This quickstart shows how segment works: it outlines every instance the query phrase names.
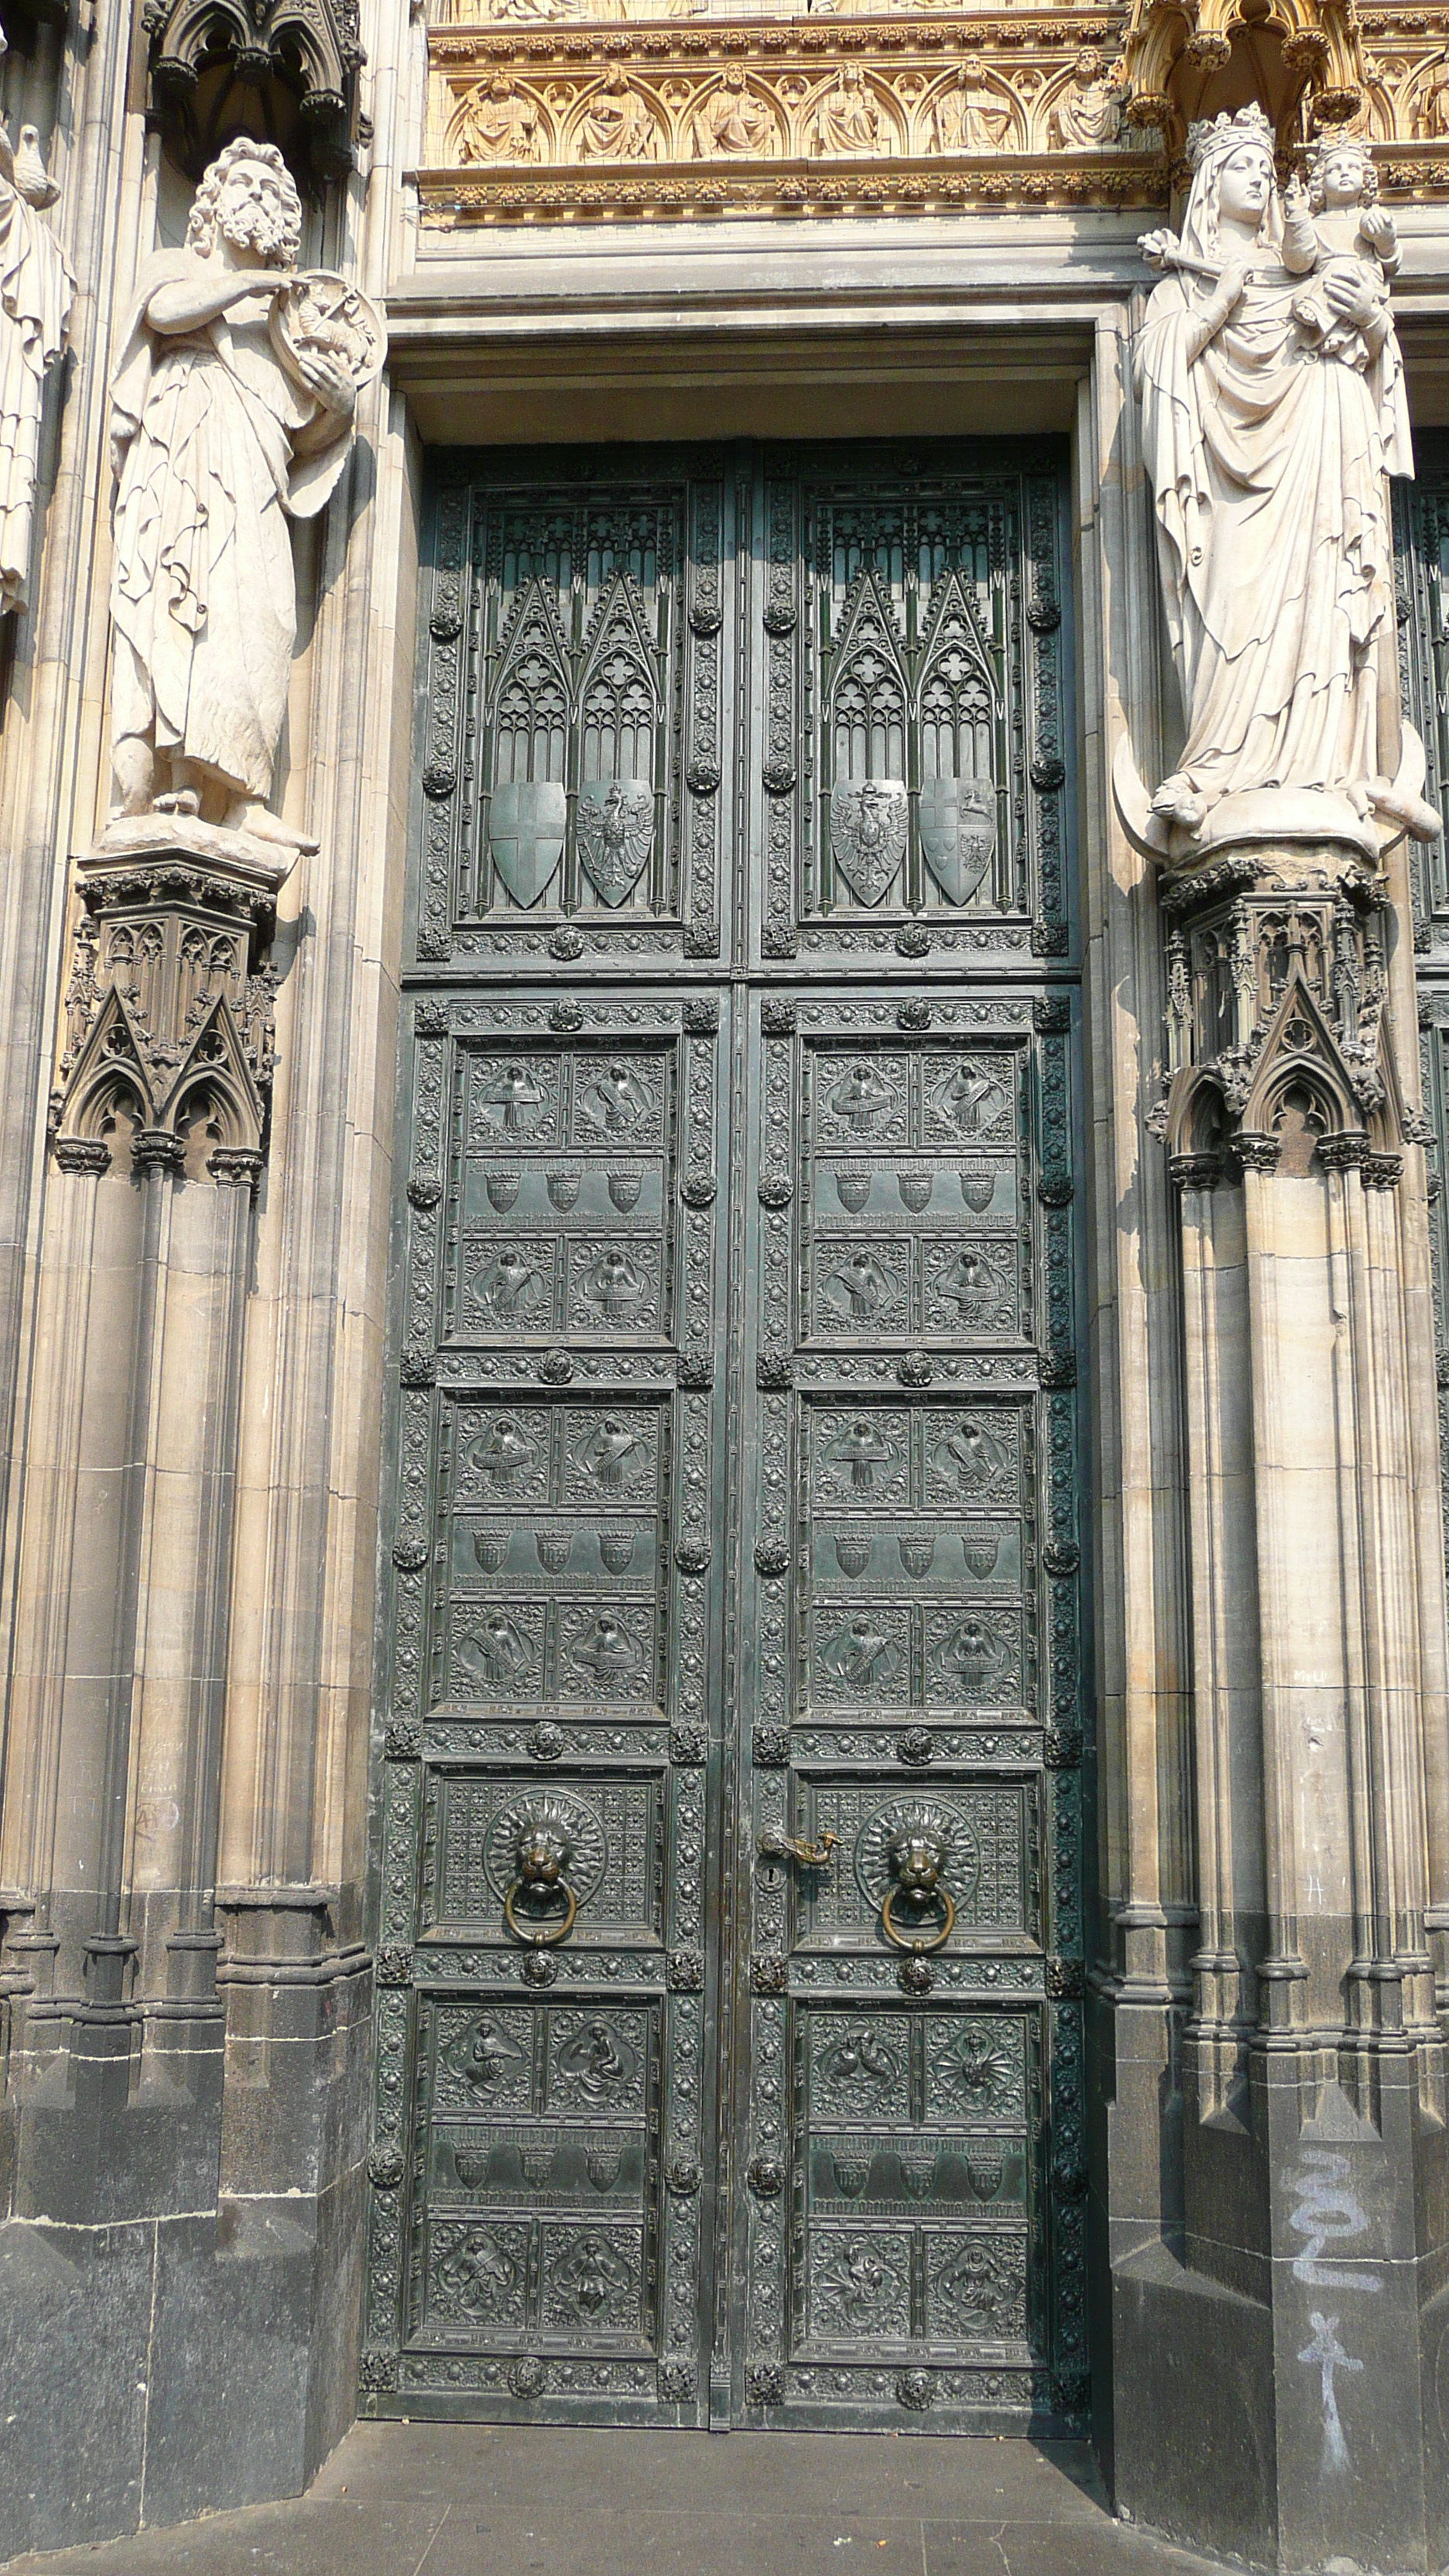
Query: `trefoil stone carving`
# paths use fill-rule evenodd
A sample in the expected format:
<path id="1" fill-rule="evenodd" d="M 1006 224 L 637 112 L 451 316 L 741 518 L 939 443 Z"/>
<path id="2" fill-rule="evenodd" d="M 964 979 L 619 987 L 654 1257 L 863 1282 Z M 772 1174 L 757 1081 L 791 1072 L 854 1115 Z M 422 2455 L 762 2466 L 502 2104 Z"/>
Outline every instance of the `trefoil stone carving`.
<path id="1" fill-rule="evenodd" d="M 367 140 L 368 128 L 357 112 L 358 74 L 364 62 L 356 0 L 148 0 L 142 14 L 155 116 L 169 157 L 190 179 L 198 180 L 221 143 L 260 116 L 304 186 L 313 194 L 345 178 L 356 162 L 356 142 Z"/>

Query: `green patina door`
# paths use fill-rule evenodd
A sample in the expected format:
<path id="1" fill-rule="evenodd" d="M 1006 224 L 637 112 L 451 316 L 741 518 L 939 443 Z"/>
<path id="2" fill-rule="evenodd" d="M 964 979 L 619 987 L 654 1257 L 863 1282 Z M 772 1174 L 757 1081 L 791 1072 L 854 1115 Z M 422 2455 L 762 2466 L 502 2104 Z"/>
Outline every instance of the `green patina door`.
<path id="1" fill-rule="evenodd" d="M 418 686 L 418 786 L 400 1108 L 393 1415 L 384 1467 L 386 1569 L 379 1628 L 377 2059 L 363 2404 L 367 2412 L 972 2430 L 1077 2428 L 1086 2397 L 1082 2063 L 1082 1574 L 1073 1125 L 1079 1111 L 1068 570 L 1061 454 L 954 445 L 447 457 L 433 479 Z"/>

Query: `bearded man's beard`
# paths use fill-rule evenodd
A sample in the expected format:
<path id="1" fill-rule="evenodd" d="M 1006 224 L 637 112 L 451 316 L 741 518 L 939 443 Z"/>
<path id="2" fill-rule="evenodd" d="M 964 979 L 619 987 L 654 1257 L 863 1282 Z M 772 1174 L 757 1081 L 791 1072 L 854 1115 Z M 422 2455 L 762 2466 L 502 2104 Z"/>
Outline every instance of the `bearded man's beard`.
<path id="1" fill-rule="evenodd" d="M 251 207 L 224 221 L 222 228 L 226 238 L 235 249 L 255 248 L 269 264 L 282 265 L 288 241 L 284 225 L 260 207 Z"/>

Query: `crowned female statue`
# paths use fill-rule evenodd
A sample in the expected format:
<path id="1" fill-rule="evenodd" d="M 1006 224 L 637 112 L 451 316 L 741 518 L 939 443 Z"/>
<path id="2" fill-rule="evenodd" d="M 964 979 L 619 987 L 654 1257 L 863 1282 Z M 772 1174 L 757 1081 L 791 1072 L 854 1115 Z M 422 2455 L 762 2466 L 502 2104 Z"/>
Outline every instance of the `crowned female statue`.
<path id="1" fill-rule="evenodd" d="M 291 847 L 313 846 L 267 811 L 285 706 L 297 616 L 289 520 L 319 513 L 335 486 L 351 444 L 356 389 L 381 362 L 380 330 L 364 301 L 339 278 L 295 276 L 302 207 L 276 148 L 238 137 L 203 176 L 181 250 L 158 253 L 143 272 L 112 394 L 112 454 L 118 481 L 111 605 L 114 626 L 113 757 L 120 818 L 168 810 Z"/>
<path id="2" fill-rule="evenodd" d="M 1394 603 L 1387 473 L 1411 474 L 1412 461 L 1401 365 L 1382 268 L 1367 259 L 1327 258 L 1309 294 L 1300 261 L 1286 267 L 1271 126 L 1256 106 L 1190 129 L 1192 184 L 1181 236 L 1148 234 L 1143 251 L 1165 274 L 1151 297 L 1133 357 L 1145 456 L 1154 494 L 1160 579 L 1187 729 L 1182 755 L 1151 801 L 1159 829 L 1202 844 L 1240 830 L 1339 831 L 1373 849 L 1376 825 L 1433 836 L 1439 820 L 1406 780 L 1382 775 L 1379 650 L 1394 628 Z"/>

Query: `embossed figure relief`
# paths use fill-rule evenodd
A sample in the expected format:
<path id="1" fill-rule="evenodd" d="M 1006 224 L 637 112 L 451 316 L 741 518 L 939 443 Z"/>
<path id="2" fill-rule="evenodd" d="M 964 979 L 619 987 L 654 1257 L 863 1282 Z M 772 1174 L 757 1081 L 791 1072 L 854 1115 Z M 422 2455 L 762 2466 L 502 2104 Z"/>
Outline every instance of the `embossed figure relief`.
<path id="1" fill-rule="evenodd" d="M 632 1344 L 667 1337 L 673 1310 L 673 1172 L 666 1144 L 672 1113 L 669 1061 L 663 1052 L 580 1050 L 534 1058 L 479 1054 L 470 1060 L 458 1275 L 446 1290 L 452 1331 L 458 1339 L 545 1340 L 565 1335 Z"/>
<path id="2" fill-rule="evenodd" d="M 934 999 L 927 1027 L 890 1001 L 855 995 L 762 1009 L 760 1285 L 759 1512 L 780 1553 L 756 1546 L 762 1714 L 752 1733 L 754 1814 L 749 2384 L 770 2421 L 789 2421 L 791 2403 L 859 2410 L 938 2408 L 960 2422 L 986 2396 L 1079 2403 L 1085 2346 L 1077 2203 L 1043 2199 L 1034 2178 L 1044 2122 L 1080 2157 L 1080 1965 L 1055 1954 L 1079 1939 L 1075 1530 L 1065 1018 L 1059 1004 L 972 1000 L 961 1014 Z M 906 695 L 874 610 L 861 728 L 899 768 Z"/>
<path id="3" fill-rule="evenodd" d="M 808 1123 L 812 1187 L 800 1217 L 809 1335 L 821 1339 L 1020 1339 L 1028 1328 L 1031 1225 L 1024 1223 L 1014 1101 L 1020 1067 L 1011 1055 L 932 1049 L 841 1052 L 823 1048 L 810 1054 Z"/>
<path id="4" fill-rule="evenodd" d="M 462 2387 L 533 2405 L 554 2385 L 599 2401 L 689 2406 L 697 2351 L 703 2110 L 705 1789 L 712 1670 L 709 1591 L 716 1397 L 696 1358 L 712 1344 L 716 1220 L 711 1193 L 680 1185 L 716 1168 L 721 1012 L 695 997 L 507 997 L 474 989 L 450 1006 L 426 998 L 415 1012 L 393 1607 L 390 1621 L 377 2173 L 399 2152 L 411 2178 L 410 2234 L 395 2229 L 397 2183 L 380 2186 L 368 2329 L 402 2336 L 396 2376 L 419 2391 Z M 406 2093 L 390 2090 L 391 2002 L 415 1988 Z M 619 701 L 592 698 L 583 695 L 598 737 Z"/>

